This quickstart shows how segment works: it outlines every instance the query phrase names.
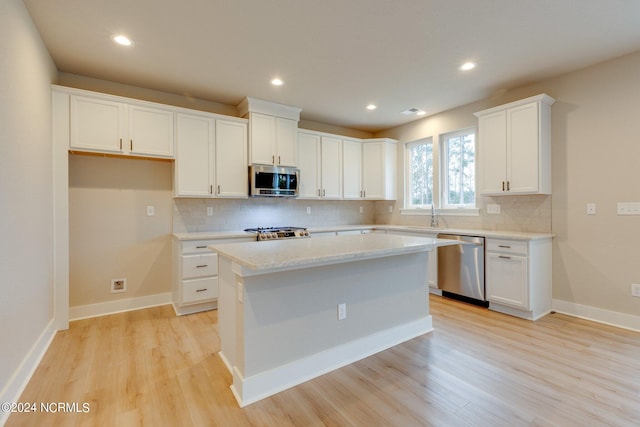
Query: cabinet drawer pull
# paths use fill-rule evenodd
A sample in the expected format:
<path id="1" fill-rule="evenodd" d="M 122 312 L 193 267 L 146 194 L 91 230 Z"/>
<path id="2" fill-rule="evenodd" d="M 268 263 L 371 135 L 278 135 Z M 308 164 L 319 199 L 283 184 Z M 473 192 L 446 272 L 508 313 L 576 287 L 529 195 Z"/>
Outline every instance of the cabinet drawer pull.
<path id="1" fill-rule="evenodd" d="M 510 256 L 506 256 L 500 255 L 499 258 L 506 259 L 511 259 L 511 258 Z"/>
<path id="2" fill-rule="evenodd" d="M 208 266 L 208 264 L 203 264 L 205 265 L 197 265 L 196 268 L 204 268 Z"/>
<path id="3" fill-rule="evenodd" d="M 201 289 L 197 289 L 196 292 L 203 292 L 208 290 L 208 288 L 203 288 Z"/>
<path id="4" fill-rule="evenodd" d="M 508 245 L 498 245 L 499 248 L 505 248 L 509 249 L 512 247 Z"/>
<path id="5" fill-rule="evenodd" d="M 203 249 L 207 247 L 208 246 L 205 245 L 201 246 L 196 246 L 197 249 Z"/>

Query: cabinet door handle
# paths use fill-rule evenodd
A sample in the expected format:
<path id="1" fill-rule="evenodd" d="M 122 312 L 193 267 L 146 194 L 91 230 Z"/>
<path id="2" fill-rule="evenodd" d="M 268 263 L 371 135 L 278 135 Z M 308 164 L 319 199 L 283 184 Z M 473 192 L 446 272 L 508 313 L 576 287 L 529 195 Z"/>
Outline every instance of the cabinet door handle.
<path id="1" fill-rule="evenodd" d="M 217 194 L 221 194 L 221 188 L 219 184 L 217 187 Z"/>
<path id="2" fill-rule="evenodd" d="M 123 144 L 122 146 L 123 142 L 121 137 L 120 140 L 120 150 L 122 150 Z"/>
<path id="3" fill-rule="evenodd" d="M 510 191 L 510 181 L 507 181 L 507 191 Z"/>
<path id="4" fill-rule="evenodd" d="M 203 249 L 207 247 L 208 246 L 205 245 L 201 246 L 196 246 L 197 249 Z"/>
<path id="5" fill-rule="evenodd" d="M 281 157 L 279 154 L 278 159 L 278 164 L 281 164 Z"/>
<path id="6" fill-rule="evenodd" d="M 502 181 L 502 191 L 505 191 L 505 181 Z"/>
<path id="7" fill-rule="evenodd" d="M 208 288 L 203 288 L 201 289 L 197 289 L 196 292 L 203 292 L 208 290 Z"/>
<path id="8" fill-rule="evenodd" d="M 363 197 L 367 198 L 366 197 L 366 190 L 364 190 L 363 193 Z"/>
<path id="9" fill-rule="evenodd" d="M 509 249 L 512 247 L 508 245 L 498 245 L 499 248 L 505 248 Z"/>
<path id="10" fill-rule="evenodd" d="M 275 155 L 272 155 L 272 164 L 275 164 Z"/>
<path id="11" fill-rule="evenodd" d="M 512 259 L 510 258 L 512 257 L 508 256 L 499 255 L 499 258 L 506 259 Z"/>
<path id="12" fill-rule="evenodd" d="M 205 265 L 197 265 L 196 268 L 204 268 L 208 266 L 208 264 L 203 264 Z"/>
<path id="13" fill-rule="evenodd" d="M 319 188 L 317 191 L 319 198 L 321 195 L 321 191 Z"/>
<path id="14" fill-rule="evenodd" d="M 133 141 L 131 138 L 130 143 L 130 151 L 133 151 Z"/>
<path id="15" fill-rule="evenodd" d="M 323 189 L 323 193 L 322 196 L 325 197 L 326 195 L 326 189 Z"/>
<path id="16" fill-rule="evenodd" d="M 210 185 L 210 192 L 209 190 L 210 194 L 213 194 L 213 185 Z"/>

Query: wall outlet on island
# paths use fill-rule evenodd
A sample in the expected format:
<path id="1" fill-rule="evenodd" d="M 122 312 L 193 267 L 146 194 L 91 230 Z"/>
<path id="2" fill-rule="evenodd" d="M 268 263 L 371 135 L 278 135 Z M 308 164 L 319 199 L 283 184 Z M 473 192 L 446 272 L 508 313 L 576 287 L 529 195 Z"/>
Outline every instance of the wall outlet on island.
<path id="1" fill-rule="evenodd" d="M 111 282 L 111 293 L 119 293 L 126 292 L 126 278 L 121 278 L 119 279 L 112 279 Z"/>
<path id="2" fill-rule="evenodd" d="M 636 283 L 632 284 L 631 285 L 631 295 L 634 297 L 640 297 L 640 284 L 634 284 Z"/>
<path id="3" fill-rule="evenodd" d="M 337 310 L 338 314 L 338 320 L 342 320 L 346 319 L 347 315 L 346 310 L 346 303 L 340 303 L 342 304 L 338 304 Z"/>

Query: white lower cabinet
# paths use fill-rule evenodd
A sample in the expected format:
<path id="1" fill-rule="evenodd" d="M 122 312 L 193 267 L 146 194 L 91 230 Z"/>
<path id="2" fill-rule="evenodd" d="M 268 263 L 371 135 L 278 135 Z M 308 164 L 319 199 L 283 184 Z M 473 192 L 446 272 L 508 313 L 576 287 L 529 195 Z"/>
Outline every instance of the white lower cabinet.
<path id="1" fill-rule="evenodd" d="M 526 241 L 487 238 L 486 243 L 486 293 L 490 309 L 528 319 L 535 320 L 551 312 L 551 239 L 532 240 Z"/>
<path id="2" fill-rule="evenodd" d="M 183 315 L 217 308 L 218 286 L 218 255 L 210 250 L 207 246 L 220 243 L 251 241 L 255 238 L 247 237 L 246 238 L 230 239 L 195 240 L 181 241 L 174 237 L 173 250 L 173 306 L 177 315 Z"/>

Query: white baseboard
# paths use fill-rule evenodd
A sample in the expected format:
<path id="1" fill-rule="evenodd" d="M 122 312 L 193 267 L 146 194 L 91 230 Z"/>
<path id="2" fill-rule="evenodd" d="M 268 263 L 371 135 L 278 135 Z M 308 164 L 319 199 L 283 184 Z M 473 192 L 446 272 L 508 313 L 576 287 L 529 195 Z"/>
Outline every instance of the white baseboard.
<path id="1" fill-rule="evenodd" d="M 101 316 L 111 314 L 142 309 L 157 306 L 164 305 L 172 303 L 172 296 L 171 292 L 163 293 L 107 302 L 71 307 L 69 309 L 69 321 Z"/>
<path id="2" fill-rule="evenodd" d="M 233 383 L 231 389 L 239 405 L 243 407 L 314 378 L 357 361 L 401 343 L 432 331 L 432 317 L 429 316 L 370 335 L 320 352 L 264 372 L 244 378 L 234 365 L 233 370 Z"/>
<path id="3" fill-rule="evenodd" d="M 556 312 L 597 322 L 635 331 L 640 331 L 640 316 L 636 316 L 585 305 L 575 303 L 557 299 L 553 299 L 552 304 L 552 309 Z"/>
<path id="4" fill-rule="evenodd" d="M 53 318 L 45 328 L 28 353 L 25 357 L 22 362 L 0 394 L 0 402 L 18 402 L 21 395 L 50 345 L 56 333 Z M 0 411 L 0 427 L 5 424 L 11 412 L 4 412 Z"/>

